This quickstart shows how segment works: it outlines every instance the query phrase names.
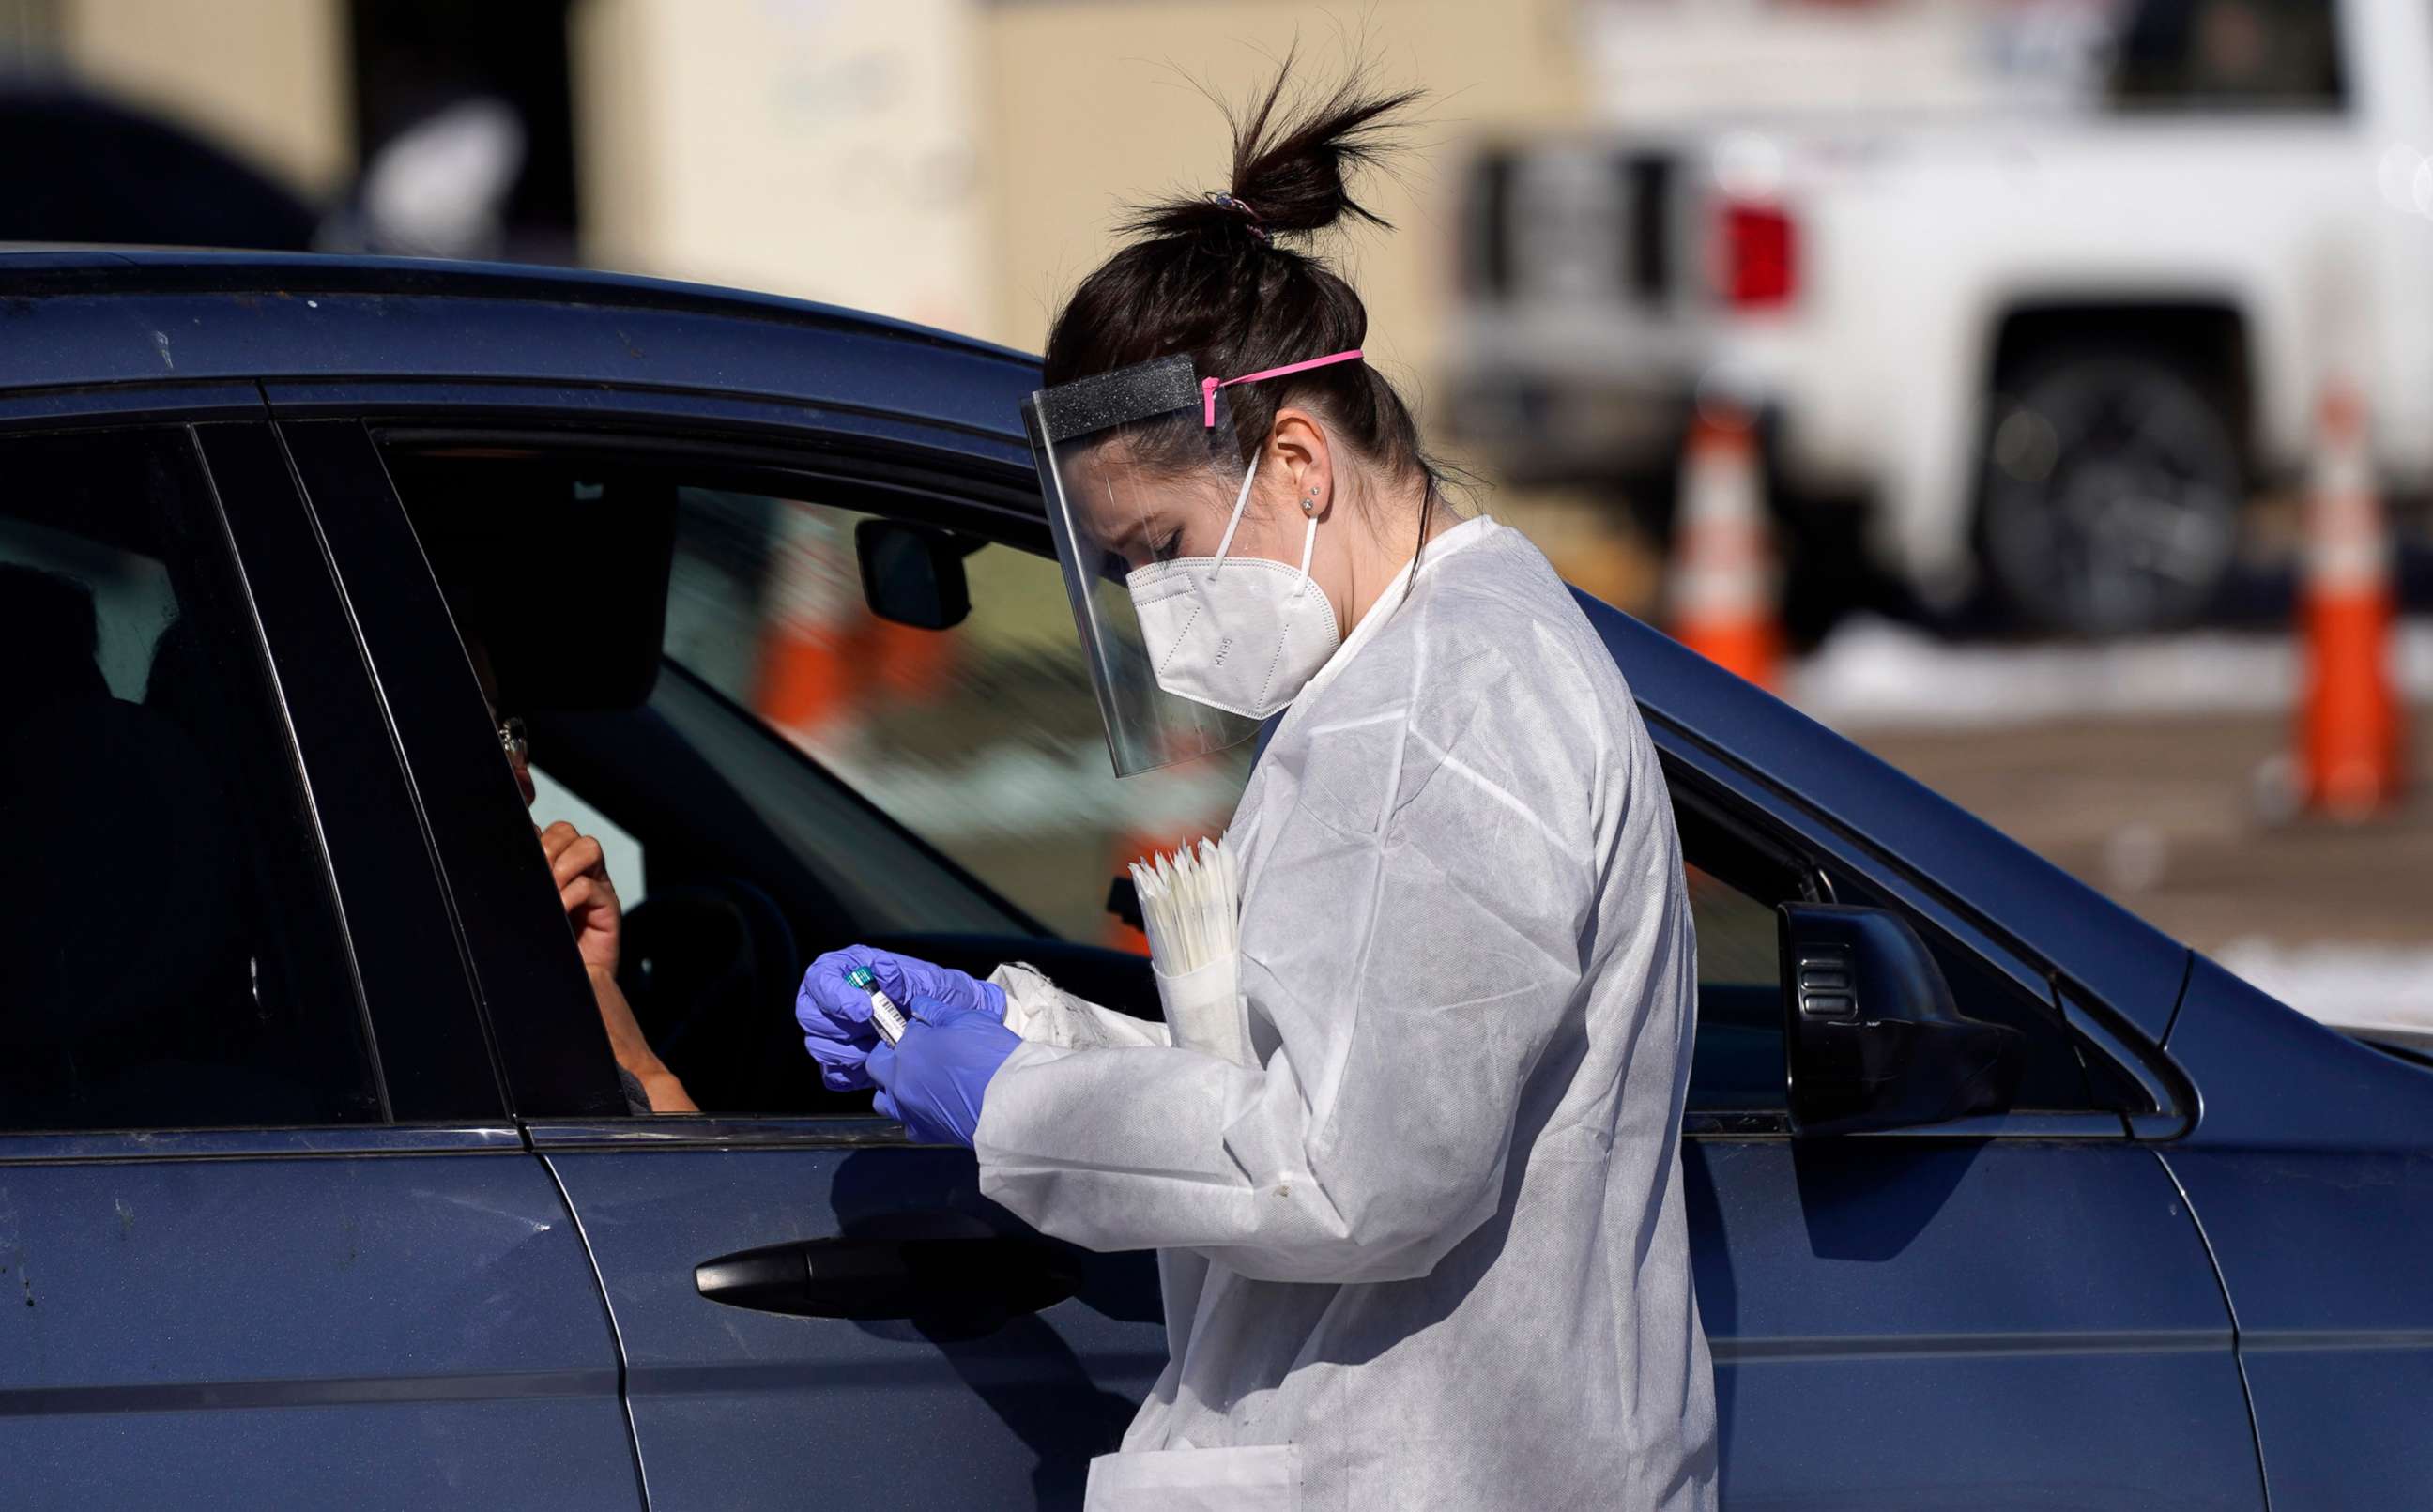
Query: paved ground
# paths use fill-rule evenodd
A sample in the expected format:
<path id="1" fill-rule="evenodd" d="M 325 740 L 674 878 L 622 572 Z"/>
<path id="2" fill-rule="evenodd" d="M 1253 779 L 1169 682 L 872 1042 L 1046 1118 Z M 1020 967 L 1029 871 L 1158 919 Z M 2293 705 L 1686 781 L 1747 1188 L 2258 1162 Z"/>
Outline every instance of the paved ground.
<path id="1" fill-rule="evenodd" d="M 2132 720 L 2055 720 L 2010 728 L 1850 733 L 1863 743 L 2172 934 L 2210 952 L 2241 941 L 2433 946 L 2433 707 L 2417 707 L 2411 758 L 2416 775 L 2408 802 L 2389 818 L 2359 825 L 2271 818 L 2269 768 L 2288 747 L 2286 720 L 2253 714 Z"/>

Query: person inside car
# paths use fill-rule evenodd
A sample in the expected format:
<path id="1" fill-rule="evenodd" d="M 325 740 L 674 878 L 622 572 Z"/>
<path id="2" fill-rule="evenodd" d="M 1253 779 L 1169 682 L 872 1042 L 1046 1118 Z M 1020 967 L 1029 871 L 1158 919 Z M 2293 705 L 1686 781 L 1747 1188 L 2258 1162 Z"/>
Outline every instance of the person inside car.
<path id="1" fill-rule="evenodd" d="M 548 860 L 614 1055 L 629 1106 L 637 1113 L 669 1113 L 699 1112 L 684 1085 L 652 1049 L 616 977 L 622 934 L 622 908 L 605 866 L 604 851 L 596 838 L 582 834 L 575 825 L 561 820 L 534 831 Z M 521 719 L 500 717 L 497 677 L 485 645 L 469 635 L 465 642 L 506 759 L 528 808 L 538 797 L 529 766 L 529 742 Z"/>

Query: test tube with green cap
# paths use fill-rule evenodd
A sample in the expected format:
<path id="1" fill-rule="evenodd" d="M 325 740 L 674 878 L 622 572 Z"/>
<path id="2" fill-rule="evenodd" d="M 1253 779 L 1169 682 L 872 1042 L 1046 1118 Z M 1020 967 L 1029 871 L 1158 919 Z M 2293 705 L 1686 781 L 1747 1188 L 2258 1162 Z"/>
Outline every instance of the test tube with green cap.
<path id="1" fill-rule="evenodd" d="M 890 1045 L 899 1043 L 907 1028 L 906 1016 L 879 987 L 869 966 L 856 966 L 846 977 L 851 986 L 868 993 L 872 1010 L 872 1022 Z"/>

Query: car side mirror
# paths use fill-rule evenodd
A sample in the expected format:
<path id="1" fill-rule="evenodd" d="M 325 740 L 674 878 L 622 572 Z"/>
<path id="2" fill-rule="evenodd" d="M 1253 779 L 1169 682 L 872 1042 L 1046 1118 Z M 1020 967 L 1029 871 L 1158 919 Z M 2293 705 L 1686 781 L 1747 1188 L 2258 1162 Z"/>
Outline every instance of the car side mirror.
<path id="1" fill-rule="evenodd" d="M 978 546 L 935 529 L 897 520 L 876 518 L 859 521 L 854 534 L 865 601 L 873 613 L 882 620 L 927 630 L 944 630 L 962 622 L 970 611 L 970 597 L 963 557 Z"/>
<path id="2" fill-rule="evenodd" d="M 1933 955 L 1905 920 L 1883 909 L 1791 902 L 1778 907 L 1788 1101 L 1794 1133 L 1820 1135 L 1936 1123 L 2009 1107 L 2021 1073 L 2023 1042 L 2016 1029 L 1962 1016 Z"/>

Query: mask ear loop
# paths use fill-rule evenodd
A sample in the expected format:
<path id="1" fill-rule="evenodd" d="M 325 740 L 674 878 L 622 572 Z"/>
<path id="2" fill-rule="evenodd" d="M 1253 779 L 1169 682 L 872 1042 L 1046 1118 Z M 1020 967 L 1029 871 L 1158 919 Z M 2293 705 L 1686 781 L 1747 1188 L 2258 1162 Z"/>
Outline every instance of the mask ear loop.
<path id="1" fill-rule="evenodd" d="M 1231 545 L 1243 517 L 1250 493 L 1256 475 L 1257 460 L 1255 454 L 1246 474 L 1227 526 L 1215 553 L 1209 574 L 1213 578 L 1229 557 Z M 1308 518 L 1295 595 L 1306 591 L 1310 581 L 1310 566 L 1313 559 L 1317 519 L 1314 515 Z"/>
<path id="2" fill-rule="evenodd" d="M 1216 551 L 1211 570 L 1211 575 L 1222 566 L 1230 552 L 1230 547 L 1244 513 L 1248 499 L 1256 475 L 1257 458 L 1255 453 L 1247 470 L 1225 531 Z"/>
<path id="3" fill-rule="evenodd" d="M 1305 531 L 1303 550 L 1300 566 L 1300 582 L 1295 590 L 1296 597 L 1308 590 L 1310 583 L 1310 566 L 1312 561 L 1318 521 L 1314 514 L 1308 518 Z"/>

